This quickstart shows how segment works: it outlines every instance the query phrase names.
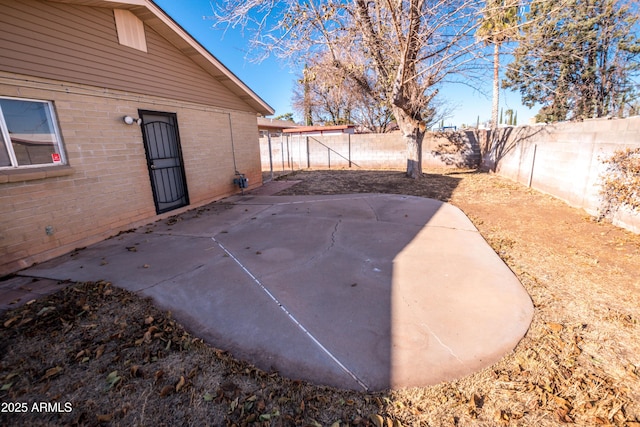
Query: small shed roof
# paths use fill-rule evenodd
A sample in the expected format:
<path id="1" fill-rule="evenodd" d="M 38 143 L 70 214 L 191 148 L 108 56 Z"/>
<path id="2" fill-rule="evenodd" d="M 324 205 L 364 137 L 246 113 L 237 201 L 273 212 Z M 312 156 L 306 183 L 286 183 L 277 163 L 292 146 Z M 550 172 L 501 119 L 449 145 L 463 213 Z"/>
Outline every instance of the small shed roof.
<path id="1" fill-rule="evenodd" d="M 200 66 L 232 92 L 262 115 L 269 115 L 274 113 L 274 109 L 262 99 L 184 29 L 151 0 L 48 0 L 55 2 L 97 7 L 104 7 L 114 9 L 123 9 L 128 10 L 170 42 L 184 54 Z"/>
<path id="2" fill-rule="evenodd" d="M 268 118 L 260 117 L 262 118 L 258 118 L 258 126 L 259 130 L 280 131 L 287 129 L 300 127 L 293 122 L 286 120 L 280 120 Z"/>
<path id="3" fill-rule="evenodd" d="M 346 125 L 318 126 L 299 126 L 294 128 L 288 129 L 284 129 L 282 133 L 293 134 L 317 134 L 321 135 L 326 134 L 337 134 L 341 133 L 352 134 L 355 132 L 355 126 L 357 125 L 351 124 Z"/>

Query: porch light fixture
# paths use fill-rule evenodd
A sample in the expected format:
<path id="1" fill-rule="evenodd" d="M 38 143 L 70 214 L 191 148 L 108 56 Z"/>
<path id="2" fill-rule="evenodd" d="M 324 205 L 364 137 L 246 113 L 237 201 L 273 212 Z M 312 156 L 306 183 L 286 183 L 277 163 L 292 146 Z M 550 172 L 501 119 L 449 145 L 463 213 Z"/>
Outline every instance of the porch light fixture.
<path id="1" fill-rule="evenodd" d="M 128 125 L 137 124 L 137 125 L 141 125 L 142 121 L 142 119 L 138 118 L 134 118 L 130 116 L 124 116 L 123 119 L 124 123 Z"/>

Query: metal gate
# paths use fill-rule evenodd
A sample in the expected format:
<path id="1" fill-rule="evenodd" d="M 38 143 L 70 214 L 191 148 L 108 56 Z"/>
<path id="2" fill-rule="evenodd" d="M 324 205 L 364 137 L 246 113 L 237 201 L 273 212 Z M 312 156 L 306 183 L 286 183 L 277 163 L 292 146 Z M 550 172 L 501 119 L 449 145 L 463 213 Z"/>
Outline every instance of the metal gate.
<path id="1" fill-rule="evenodd" d="M 139 114 L 142 121 L 142 132 L 156 210 L 158 214 L 172 210 L 189 204 L 186 180 L 177 125 L 177 114 L 139 110 Z"/>

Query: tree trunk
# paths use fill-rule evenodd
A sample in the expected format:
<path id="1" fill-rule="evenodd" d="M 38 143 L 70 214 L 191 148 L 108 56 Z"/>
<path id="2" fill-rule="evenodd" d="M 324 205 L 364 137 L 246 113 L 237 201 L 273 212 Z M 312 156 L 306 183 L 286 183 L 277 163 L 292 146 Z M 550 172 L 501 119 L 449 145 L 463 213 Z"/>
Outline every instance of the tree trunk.
<path id="1" fill-rule="evenodd" d="M 494 56 L 493 89 L 492 112 L 492 116 L 490 128 L 490 146 L 489 150 L 490 154 L 490 158 L 491 170 L 495 172 L 497 167 L 498 160 L 496 154 L 497 147 L 499 142 L 498 123 L 499 101 L 499 90 L 500 86 L 499 75 L 500 45 L 498 42 L 494 42 Z"/>
<path id="2" fill-rule="evenodd" d="M 401 108 L 394 107 L 394 113 L 404 141 L 407 148 L 407 169 L 406 173 L 408 177 L 415 179 L 423 177 L 422 168 L 422 147 L 425 131 L 422 123 L 410 117 Z"/>
<path id="3" fill-rule="evenodd" d="M 422 177 L 422 149 L 423 133 L 418 132 L 408 135 L 402 135 L 407 145 L 407 176 L 413 179 L 417 179 Z"/>
<path id="4" fill-rule="evenodd" d="M 500 49 L 500 43 L 496 42 L 494 44 L 494 55 L 493 90 L 492 112 L 491 129 L 494 129 L 498 127 L 499 94 L 500 83 L 499 78 Z"/>

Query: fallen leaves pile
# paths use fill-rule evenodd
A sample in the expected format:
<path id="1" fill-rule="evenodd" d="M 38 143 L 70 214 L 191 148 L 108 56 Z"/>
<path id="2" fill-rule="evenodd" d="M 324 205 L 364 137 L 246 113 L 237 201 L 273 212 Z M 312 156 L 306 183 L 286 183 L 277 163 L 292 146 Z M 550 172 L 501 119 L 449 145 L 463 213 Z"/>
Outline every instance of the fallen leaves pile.
<path id="1" fill-rule="evenodd" d="M 92 425 L 98 423 L 117 425 L 266 425 L 276 424 L 307 425 L 331 425 L 349 422 L 356 425 L 371 425 L 371 414 L 375 415 L 385 406 L 380 397 L 359 395 L 356 403 L 351 392 L 313 386 L 302 382 L 283 379 L 275 373 L 266 373 L 249 364 L 235 359 L 226 352 L 209 346 L 187 332 L 168 314 L 155 309 L 149 301 L 102 281 L 71 284 L 54 295 L 27 304 L 2 316 L 0 374 L 1 402 L 28 403 L 27 413 L 0 412 L 0 423 L 4 425 Z M 71 402 L 72 411 L 41 412 L 32 410 L 33 404 L 40 402 L 59 403 L 58 408 L 64 409 L 66 403 Z"/>
<path id="2" fill-rule="evenodd" d="M 362 426 L 495 425 L 550 426 L 567 424 L 640 427 L 640 315 L 637 276 L 640 259 L 640 238 L 605 224 L 593 223 L 553 199 L 495 177 L 482 174 L 434 174 L 418 185 L 408 184 L 401 173 L 307 172 L 294 176 L 304 182 L 290 190 L 298 194 L 348 192 L 356 185 L 358 191 L 399 192 L 450 200 L 465 210 L 491 245 L 510 266 L 532 297 L 536 310 L 531 328 L 515 350 L 495 365 L 458 380 L 429 387 L 374 393 L 339 390 L 284 378 L 273 372 L 265 372 L 207 344 L 186 330 L 167 312 L 159 311 L 150 301 L 105 282 L 70 283 L 61 291 L 0 315 L 0 404 L 0 425 L 59 425 L 328 426 Z M 546 227 L 536 223 L 536 216 L 526 217 L 529 212 L 545 212 Z"/>

